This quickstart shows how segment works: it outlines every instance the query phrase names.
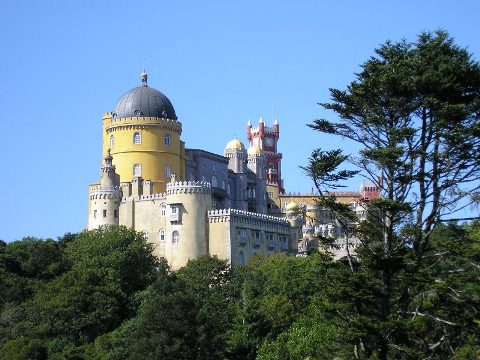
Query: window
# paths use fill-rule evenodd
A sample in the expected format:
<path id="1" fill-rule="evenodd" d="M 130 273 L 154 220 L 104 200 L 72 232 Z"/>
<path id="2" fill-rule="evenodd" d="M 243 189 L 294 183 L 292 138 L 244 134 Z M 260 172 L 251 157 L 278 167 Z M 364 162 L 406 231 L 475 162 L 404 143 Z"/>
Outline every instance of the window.
<path id="1" fill-rule="evenodd" d="M 94 210 L 94 218 L 96 218 L 97 214 L 97 210 Z"/>
<path id="2" fill-rule="evenodd" d="M 117 218 L 118 218 L 118 210 L 114 210 L 114 217 Z"/>
<path id="3" fill-rule="evenodd" d="M 168 133 L 166 133 L 164 139 L 164 143 L 166 146 L 170 146 L 171 142 L 170 134 Z"/>
<path id="4" fill-rule="evenodd" d="M 164 169 L 164 173 L 165 177 L 171 177 L 172 171 L 171 166 L 169 165 L 165 165 Z"/>
<path id="5" fill-rule="evenodd" d="M 245 265 L 245 256 L 243 251 L 240 251 L 239 258 L 240 265 Z"/>
<path id="6" fill-rule="evenodd" d="M 180 209 L 179 205 L 172 205 L 170 210 L 170 221 L 173 222 L 177 222 L 181 221 Z"/>
<path id="7" fill-rule="evenodd" d="M 133 143 L 136 144 L 141 144 L 141 136 L 140 132 L 134 132 L 133 137 Z"/>
<path id="8" fill-rule="evenodd" d="M 226 184 L 225 180 L 222 180 L 222 189 L 226 190 L 227 188 L 226 189 Z"/>
<path id="9" fill-rule="evenodd" d="M 160 206 L 160 214 L 163 218 L 166 214 L 166 204 L 164 203 L 163 202 Z"/>
<path id="10" fill-rule="evenodd" d="M 172 244 L 178 244 L 179 242 L 179 235 L 178 231 L 173 231 L 172 236 Z"/>
<path id="11" fill-rule="evenodd" d="M 141 176 L 141 164 L 134 164 L 133 167 L 133 175 L 134 177 L 138 177 Z"/>
<path id="12" fill-rule="evenodd" d="M 105 218 L 107 215 L 107 210 L 103 210 L 103 217 Z"/>
<path id="13" fill-rule="evenodd" d="M 256 231 L 255 234 L 255 240 L 254 245 L 258 247 L 261 246 L 262 241 L 261 240 L 261 233 L 258 231 Z"/>
<path id="14" fill-rule="evenodd" d="M 112 148 L 114 145 L 114 135 L 110 135 L 109 143 L 109 147 Z"/>
<path id="15" fill-rule="evenodd" d="M 274 234 L 270 233 L 271 234 L 267 234 L 268 243 L 268 247 L 271 251 L 272 250 L 276 247 L 275 246 Z"/>
<path id="16" fill-rule="evenodd" d="M 217 177 L 214 175 L 212 177 L 212 184 L 211 182 L 212 187 L 217 187 L 218 185 Z"/>
<path id="17" fill-rule="evenodd" d="M 162 228 L 159 232 L 159 241 L 163 242 L 164 240 L 165 242 L 165 230 L 163 229 Z"/>
<path id="18" fill-rule="evenodd" d="M 245 245 L 247 241 L 247 229 L 240 229 L 239 232 L 240 243 L 241 245 Z"/>
<path id="19" fill-rule="evenodd" d="M 142 231 L 142 234 L 145 240 L 148 240 L 148 235 L 147 231 Z"/>

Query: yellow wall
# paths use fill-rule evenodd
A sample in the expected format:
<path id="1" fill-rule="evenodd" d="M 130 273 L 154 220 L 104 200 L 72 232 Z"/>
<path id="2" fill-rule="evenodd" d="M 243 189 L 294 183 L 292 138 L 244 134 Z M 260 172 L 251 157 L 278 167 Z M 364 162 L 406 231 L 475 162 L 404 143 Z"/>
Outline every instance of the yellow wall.
<path id="1" fill-rule="evenodd" d="M 141 177 L 146 180 L 152 180 L 154 193 L 165 192 L 165 187 L 170 178 L 165 176 L 165 166 L 170 165 L 172 173 L 176 174 L 177 180 L 183 180 L 185 175 L 184 143 L 179 139 L 182 129 L 180 122 L 174 120 L 146 117 L 113 119 L 110 113 L 106 113 L 103 119 L 103 151 L 104 157 L 109 147 L 113 158 L 113 163 L 116 167 L 116 173 L 120 175 L 120 182 L 132 181 L 133 175 L 133 164 L 141 164 Z M 141 134 L 141 144 L 134 144 L 133 136 L 136 131 Z M 170 145 L 165 145 L 165 136 L 168 132 L 170 136 Z M 113 134 L 114 140 L 113 147 L 110 143 L 110 138 Z"/>

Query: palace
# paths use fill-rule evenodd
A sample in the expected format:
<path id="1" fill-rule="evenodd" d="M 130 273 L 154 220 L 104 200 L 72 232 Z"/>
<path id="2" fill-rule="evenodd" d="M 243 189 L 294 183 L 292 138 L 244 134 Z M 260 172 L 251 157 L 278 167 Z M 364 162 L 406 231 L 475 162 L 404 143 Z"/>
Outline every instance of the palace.
<path id="1" fill-rule="evenodd" d="M 113 111 L 103 115 L 103 160 L 100 182 L 89 185 L 89 212 L 87 229 L 92 229 L 107 225 L 125 225 L 143 233 L 154 246 L 154 255 L 166 259 L 173 270 L 183 267 L 191 259 L 204 255 L 215 255 L 228 261 L 232 266 L 244 264 L 255 254 L 260 253 L 267 255 L 283 251 L 293 253 L 304 252 L 313 247 L 317 247 L 314 234 L 336 237 L 341 248 L 334 253 L 335 258 L 342 258 L 342 234 L 334 218 L 315 206 L 315 194 L 286 194 L 281 173 L 282 154 L 276 149 L 280 133 L 278 120 L 269 128 L 261 118 L 256 128 L 248 121 L 247 130 L 248 149 L 238 138 L 228 141 L 223 156 L 199 149 L 189 149 L 181 139 L 182 126 L 169 99 L 162 93 L 148 85 L 146 72 L 141 74 L 141 85 L 130 90 L 120 97 Z M 351 205 L 361 219 L 365 212 L 361 199 L 378 197 L 378 191 L 368 184 L 363 184 L 359 193 L 353 192 L 335 194 L 338 199 Z"/>

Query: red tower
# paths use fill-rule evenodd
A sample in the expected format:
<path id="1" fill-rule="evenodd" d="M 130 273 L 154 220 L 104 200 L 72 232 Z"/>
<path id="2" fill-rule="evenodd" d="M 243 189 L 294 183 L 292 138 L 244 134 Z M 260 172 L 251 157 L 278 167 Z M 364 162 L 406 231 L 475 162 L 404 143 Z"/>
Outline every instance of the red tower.
<path id="1" fill-rule="evenodd" d="M 380 198 L 380 192 L 376 185 L 373 182 L 369 181 L 365 181 L 361 184 L 360 191 L 360 195 L 362 200 L 367 201 Z"/>
<path id="2" fill-rule="evenodd" d="M 283 192 L 283 181 L 281 177 L 281 164 L 282 154 L 277 152 L 277 144 L 279 137 L 279 125 L 277 120 L 274 121 L 273 127 L 266 126 L 262 118 L 260 118 L 258 127 L 253 127 L 249 120 L 247 124 L 247 138 L 249 141 L 249 147 L 257 146 L 264 151 L 266 161 L 265 164 L 265 177 L 269 183 L 277 184 L 282 194 Z"/>

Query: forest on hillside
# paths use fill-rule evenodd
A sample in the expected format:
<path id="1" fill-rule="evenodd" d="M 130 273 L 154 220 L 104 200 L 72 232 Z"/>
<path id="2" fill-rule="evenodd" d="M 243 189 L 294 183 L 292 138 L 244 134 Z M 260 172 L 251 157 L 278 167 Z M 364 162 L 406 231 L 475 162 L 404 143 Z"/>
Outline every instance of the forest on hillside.
<path id="1" fill-rule="evenodd" d="M 401 301 L 392 304 L 392 314 L 384 320 L 380 311 L 381 284 L 378 280 L 382 265 L 367 261 L 355 262 L 355 272 L 351 271 L 348 260 L 333 262 L 329 256 L 314 252 L 304 258 L 279 254 L 267 258 L 255 257 L 245 266 L 232 269 L 223 261 L 209 256 L 194 260 L 178 272 L 169 272 L 167 264 L 151 256 L 152 247 L 139 234 L 121 226 L 64 236 L 57 241 L 31 238 L 0 245 L 0 359 L 329 359 L 378 358 L 380 340 L 387 333 L 392 345 L 388 358 L 435 358 L 474 359 L 480 348 L 480 281 L 480 223 L 473 224 L 440 226 L 433 232 L 427 255 L 429 260 L 415 278 L 409 278 L 408 255 L 396 265 L 400 269 L 394 279 L 394 289 L 399 292 L 408 283 L 412 303 L 410 312 L 404 313 Z M 363 349 L 356 348 L 360 341 Z"/>
<path id="2" fill-rule="evenodd" d="M 115 226 L 65 236 L 57 240 L 28 238 L 10 243 L 0 243 L 0 358 L 7 359 L 478 359 L 480 354 L 480 227 L 478 212 L 480 193 L 480 65 L 466 49 L 459 47 L 445 30 L 420 34 L 415 42 L 386 42 L 378 47 L 345 90 L 330 89 L 331 102 L 321 103 L 322 108 L 335 114 L 331 119 L 318 119 L 309 125 L 313 130 L 356 143 L 361 148 L 358 154 L 344 155 L 341 149 L 315 149 L 304 168 L 314 182 L 320 196 L 316 199 L 318 207 L 329 212 L 343 232 L 347 255 L 336 263 L 325 249 L 335 245 L 335 239 L 317 235 L 318 248 L 301 257 L 278 254 L 267 258 L 255 257 L 246 265 L 231 269 L 225 261 L 210 257 L 196 259 L 177 272 L 169 271 L 168 264 L 153 257 L 151 244 L 133 230 Z M 364 201 L 366 219 L 359 222 L 349 206 L 338 203 L 332 194 L 350 178 L 359 174 L 372 182 L 382 196 Z M 349 241 L 354 238 L 360 242 L 355 249 L 349 247 Z"/>

